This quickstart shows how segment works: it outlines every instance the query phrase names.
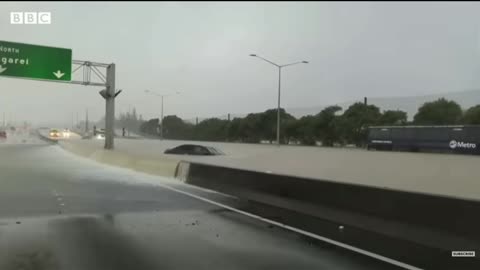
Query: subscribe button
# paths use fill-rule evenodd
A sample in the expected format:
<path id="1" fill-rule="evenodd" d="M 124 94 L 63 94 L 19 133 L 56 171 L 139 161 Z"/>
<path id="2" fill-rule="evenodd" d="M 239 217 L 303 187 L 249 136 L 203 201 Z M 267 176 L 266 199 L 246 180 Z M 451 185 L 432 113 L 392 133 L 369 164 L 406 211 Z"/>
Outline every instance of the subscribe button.
<path id="1" fill-rule="evenodd" d="M 475 257 L 475 251 L 452 251 L 452 257 Z"/>

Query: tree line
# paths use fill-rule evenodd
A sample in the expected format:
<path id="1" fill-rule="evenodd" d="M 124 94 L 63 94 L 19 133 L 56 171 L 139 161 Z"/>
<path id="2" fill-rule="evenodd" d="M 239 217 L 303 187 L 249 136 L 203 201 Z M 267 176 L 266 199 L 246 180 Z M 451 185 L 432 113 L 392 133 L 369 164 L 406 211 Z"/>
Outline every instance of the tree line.
<path id="1" fill-rule="evenodd" d="M 336 105 L 327 107 L 316 114 L 304 116 L 297 119 L 283 109 L 280 110 L 281 118 L 280 140 L 282 144 L 290 144 L 315 145 L 319 142 L 325 146 L 353 144 L 360 146 L 365 144 L 368 132 L 367 126 L 382 125 L 437 125 L 460 124 L 480 124 L 480 104 L 463 111 L 458 103 L 443 98 L 430 102 L 426 102 L 419 108 L 412 121 L 408 121 L 406 112 L 399 110 L 386 110 L 382 111 L 376 105 L 358 102 L 351 105 L 342 113 L 342 108 Z M 270 109 L 260 113 L 251 113 L 242 118 L 235 118 L 230 121 L 216 118 L 210 118 L 194 124 L 185 121 L 175 115 L 165 116 L 163 122 L 163 135 L 166 139 L 212 141 L 255 143 L 266 142 L 272 143 L 276 141 L 277 109 Z M 146 135 L 159 136 L 160 122 L 158 118 L 144 121 L 136 116 L 136 111 L 122 115 L 117 121 L 120 126 L 127 126 L 131 130 Z"/>
<path id="2" fill-rule="evenodd" d="M 142 116 L 137 114 L 136 108 L 134 108 L 129 111 L 123 112 L 119 114 L 119 115 L 115 117 L 115 125 L 116 129 L 120 129 L 125 128 L 127 132 L 129 131 L 134 133 L 138 133 L 142 124 L 145 123 Z M 100 120 L 93 124 L 91 124 L 90 128 L 93 128 L 93 126 L 100 128 L 105 128 L 105 115 Z M 79 125 L 81 127 L 85 127 L 85 121 L 81 121 Z"/>

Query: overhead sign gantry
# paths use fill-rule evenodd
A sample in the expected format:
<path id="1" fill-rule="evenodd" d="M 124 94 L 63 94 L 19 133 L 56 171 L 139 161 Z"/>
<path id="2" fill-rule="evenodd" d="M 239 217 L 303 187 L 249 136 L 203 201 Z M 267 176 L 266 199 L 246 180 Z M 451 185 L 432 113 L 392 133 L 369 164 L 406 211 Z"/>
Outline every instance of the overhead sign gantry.
<path id="1" fill-rule="evenodd" d="M 68 49 L 21 43 L 5 41 L 0 41 L 0 76 L 6 76 L 14 78 L 41 80 L 52 82 L 60 82 L 72 84 L 79 84 L 93 86 L 103 86 L 107 88 L 99 92 L 106 99 L 105 130 L 105 149 L 114 149 L 114 132 L 115 98 L 121 91 L 116 93 L 115 88 L 115 64 L 107 64 L 88 61 L 72 60 L 72 50 Z M 72 75 L 79 70 L 83 70 L 83 76 L 82 80 L 72 80 Z M 97 78 L 97 81 L 92 80 L 93 76 Z"/>

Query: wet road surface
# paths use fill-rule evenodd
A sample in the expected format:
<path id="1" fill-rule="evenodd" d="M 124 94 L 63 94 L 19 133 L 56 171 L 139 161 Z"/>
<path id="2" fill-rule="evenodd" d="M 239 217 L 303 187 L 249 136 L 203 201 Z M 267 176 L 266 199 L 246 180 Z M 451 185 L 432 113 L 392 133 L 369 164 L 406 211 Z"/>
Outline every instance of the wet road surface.
<path id="1" fill-rule="evenodd" d="M 66 152 L 58 146 L 32 141 L 25 143 L 0 145 L 0 269 L 44 270 L 67 269 L 111 270 L 134 269 L 401 269 L 396 266 L 328 244 L 315 243 L 306 237 L 197 198 L 204 198 L 235 206 L 236 199 L 181 184 L 174 180 L 101 165 Z"/>

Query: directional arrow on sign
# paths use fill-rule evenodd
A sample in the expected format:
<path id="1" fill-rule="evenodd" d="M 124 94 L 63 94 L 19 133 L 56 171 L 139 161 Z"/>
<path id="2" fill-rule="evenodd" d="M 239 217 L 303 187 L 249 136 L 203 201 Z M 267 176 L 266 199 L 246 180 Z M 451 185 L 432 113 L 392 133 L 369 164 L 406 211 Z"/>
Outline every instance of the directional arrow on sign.
<path id="1" fill-rule="evenodd" d="M 64 75 L 66 75 L 59 70 L 56 71 L 58 72 L 53 72 L 54 75 L 59 79 Z"/>
<path id="2" fill-rule="evenodd" d="M 5 66 L 5 68 L 0 65 L 0 73 L 4 72 L 7 68 Z"/>

